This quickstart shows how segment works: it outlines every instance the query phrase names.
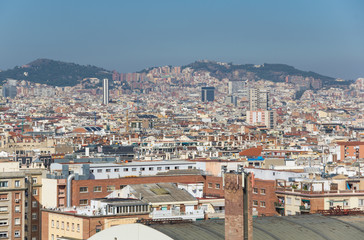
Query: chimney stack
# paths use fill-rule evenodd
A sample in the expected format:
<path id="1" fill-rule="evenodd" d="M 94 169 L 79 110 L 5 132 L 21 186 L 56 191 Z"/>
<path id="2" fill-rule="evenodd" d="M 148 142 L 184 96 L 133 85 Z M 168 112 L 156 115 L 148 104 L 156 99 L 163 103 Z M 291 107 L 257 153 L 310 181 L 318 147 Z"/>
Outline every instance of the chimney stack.
<path id="1" fill-rule="evenodd" d="M 225 192 L 225 240 L 253 240 L 253 229 L 252 206 L 252 200 L 251 196 L 253 184 L 252 179 L 252 174 L 244 172 L 243 168 L 239 164 L 238 171 L 231 171 L 227 173 L 225 168 L 224 178 Z"/>

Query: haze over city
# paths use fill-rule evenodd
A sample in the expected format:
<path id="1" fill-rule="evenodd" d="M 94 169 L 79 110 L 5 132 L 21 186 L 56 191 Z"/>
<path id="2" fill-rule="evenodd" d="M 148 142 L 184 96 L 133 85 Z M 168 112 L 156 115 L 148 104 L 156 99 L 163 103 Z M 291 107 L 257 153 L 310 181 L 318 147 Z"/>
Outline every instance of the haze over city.
<path id="1" fill-rule="evenodd" d="M 0 239 L 43 240 L 264 240 L 326 240 L 363 239 L 364 219 L 364 26 L 364 1 L 226 0 L 96 1 L 72 0 L 0 1 Z"/>
<path id="2" fill-rule="evenodd" d="M 350 1 L 327 0 L 323 1 L 272 1 L 268 0 L 252 1 L 189 1 L 110 1 L 103 3 L 96 1 L 40 1 L 0 1 L 0 26 L 1 30 L 0 49 L 0 69 L 4 70 L 27 63 L 39 58 L 47 58 L 82 64 L 90 64 L 121 72 L 134 72 L 148 67 L 168 65 L 185 65 L 197 60 L 205 59 L 242 64 L 285 63 L 307 71 L 313 71 L 329 76 L 353 80 L 364 75 L 363 65 L 364 47 L 364 30 L 363 1 L 358 0 Z"/>

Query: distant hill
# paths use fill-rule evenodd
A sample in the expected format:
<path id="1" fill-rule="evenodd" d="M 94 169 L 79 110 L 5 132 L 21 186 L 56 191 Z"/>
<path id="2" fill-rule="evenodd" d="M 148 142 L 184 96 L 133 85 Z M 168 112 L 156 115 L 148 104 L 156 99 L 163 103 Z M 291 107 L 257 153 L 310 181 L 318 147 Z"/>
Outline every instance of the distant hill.
<path id="1" fill-rule="evenodd" d="M 205 61 L 197 61 L 188 65 L 182 67 L 183 69 L 188 67 L 193 69 L 196 71 L 209 71 L 213 77 L 220 79 L 226 78 L 231 79 L 240 79 L 244 78 L 258 80 L 268 80 L 276 82 L 283 82 L 287 76 L 294 76 L 311 77 L 315 79 L 321 79 L 323 86 L 338 85 L 347 85 L 351 83 L 350 81 L 336 81 L 336 79 L 332 77 L 325 76 L 314 72 L 309 71 L 305 71 L 299 70 L 291 66 L 283 64 L 267 64 L 257 65 L 251 64 L 235 65 L 231 63 L 222 63 L 211 61 L 203 60 Z"/>
<path id="2" fill-rule="evenodd" d="M 20 80 L 25 80 L 36 83 L 47 84 L 53 86 L 73 86 L 79 83 L 82 79 L 87 78 L 100 78 L 98 79 L 108 78 L 110 79 L 112 75 L 110 71 L 94 66 L 88 65 L 86 66 L 73 63 L 69 63 L 47 59 L 38 59 L 21 67 L 16 67 L 12 69 L 0 72 L 0 81 L 2 82 L 8 78 Z"/>
<path id="3" fill-rule="evenodd" d="M 96 78 L 101 79 L 105 78 L 112 79 L 112 72 L 95 66 L 87 65 L 81 65 L 73 63 L 69 63 L 47 59 L 38 59 L 34 61 L 22 66 L 0 72 L 0 83 L 9 78 L 20 80 L 25 80 L 36 83 L 46 84 L 52 86 L 74 86 L 79 83 L 85 78 Z M 222 63 L 204 60 L 195 62 L 182 67 L 183 70 L 188 67 L 198 71 L 206 71 L 210 72 L 211 76 L 215 77 L 219 79 L 227 78 L 231 80 L 238 79 L 240 80 L 245 78 L 251 80 L 268 80 L 276 82 L 284 82 L 287 77 L 294 77 L 293 81 L 299 82 L 301 80 L 296 76 L 311 77 L 322 82 L 322 86 L 341 86 L 350 84 L 350 81 L 336 81 L 335 78 L 324 76 L 314 72 L 299 70 L 291 66 L 283 64 L 269 64 L 255 65 L 251 64 L 237 65 L 230 63 Z M 146 73 L 152 68 L 140 71 Z"/>

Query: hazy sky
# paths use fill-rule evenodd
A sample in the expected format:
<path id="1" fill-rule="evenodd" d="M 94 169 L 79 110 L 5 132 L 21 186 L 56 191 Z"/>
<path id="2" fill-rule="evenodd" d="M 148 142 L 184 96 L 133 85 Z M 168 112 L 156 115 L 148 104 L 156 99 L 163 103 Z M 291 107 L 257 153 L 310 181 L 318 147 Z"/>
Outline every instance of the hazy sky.
<path id="1" fill-rule="evenodd" d="M 196 60 L 205 59 L 237 63 L 285 63 L 303 70 L 310 70 L 331 76 L 352 79 L 364 76 L 364 0 L 236 0 L 167 0 L 161 1 L 157 0 L 137 1 L 139 0 L 99 1 L 64 0 L 60 1 L 10 0 L 0 2 L 0 69 L 6 69 L 25 64 L 38 58 L 47 58 L 83 64 L 90 64 L 121 72 L 130 72 L 153 66 L 168 65 L 184 65 Z"/>

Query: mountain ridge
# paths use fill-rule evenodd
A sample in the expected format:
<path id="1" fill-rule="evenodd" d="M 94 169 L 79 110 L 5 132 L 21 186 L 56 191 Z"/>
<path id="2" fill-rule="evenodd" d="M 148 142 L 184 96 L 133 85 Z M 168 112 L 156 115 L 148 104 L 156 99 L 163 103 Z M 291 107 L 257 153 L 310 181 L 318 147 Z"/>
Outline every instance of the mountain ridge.
<path id="1" fill-rule="evenodd" d="M 196 71 L 206 71 L 210 72 L 211 76 L 215 77 L 219 79 L 227 78 L 231 80 L 240 80 L 245 78 L 252 80 L 268 80 L 276 82 L 287 82 L 299 83 L 300 79 L 312 79 L 308 81 L 319 81 L 318 87 L 313 87 L 317 89 L 326 86 L 341 86 L 350 84 L 350 81 L 337 81 L 335 78 L 326 76 L 310 71 L 303 71 L 286 64 L 277 64 L 265 63 L 260 65 L 250 64 L 238 64 L 217 62 L 215 61 L 201 60 L 203 61 L 197 61 L 181 67 L 183 69 L 190 68 Z M 4 82 L 7 78 L 11 78 L 19 80 L 25 80 L 36 83 L 47 84 L 51 86 L 74 86 L 79 83 L 85 78 L 112 78 L 112 71 L 91 65 L 83 65 L 43 58 L 39 58 L 27 64 L 0 72 L 0 81 Z M 141 72 L 147 73 L 151 68 L 145 68 Z"/>

